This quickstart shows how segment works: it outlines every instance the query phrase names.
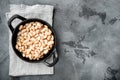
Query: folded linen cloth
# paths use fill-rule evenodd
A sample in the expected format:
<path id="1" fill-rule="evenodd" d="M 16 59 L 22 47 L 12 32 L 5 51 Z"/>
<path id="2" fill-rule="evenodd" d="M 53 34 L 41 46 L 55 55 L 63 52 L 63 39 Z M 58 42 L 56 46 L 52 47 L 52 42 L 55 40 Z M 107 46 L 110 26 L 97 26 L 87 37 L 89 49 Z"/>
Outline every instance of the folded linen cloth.
<path id="1" fill-rule="evenodd" d="M 15 54 L 12 48 L 11 43 L 11 38 L 12 34 L 10 30 L 9 31 L 9 54 L 10 58 L 9 71 L 9 75 L 12 76 L 16 76 L 31 75 L 41 75 L 50 74 L 54 74 L 54 67 L 47 67 L 43 62 L 37 63 L 29 63 L 22 60 Z M 6 15 L 7 20 L 9 20 L 9 18 L 15 14 L 21 15 L 22 16 L 26 18 L 38 18 L 42 19 L 46 21 L 50 24 L 52 25 L 53 11 L 54 7 L 49 5 L 37 5 L 39 4 L 31 6 L 30 6 L 22 4 L 21 5 L 11 4 L 10 7 L 10 12 L 7 12 Z M 13 23 L 13 28 L 16 24 L 17 26 L 17 24 L 19 20 L 15 20 Z M 53 60 L 53 56 L 51 59 Z"/>

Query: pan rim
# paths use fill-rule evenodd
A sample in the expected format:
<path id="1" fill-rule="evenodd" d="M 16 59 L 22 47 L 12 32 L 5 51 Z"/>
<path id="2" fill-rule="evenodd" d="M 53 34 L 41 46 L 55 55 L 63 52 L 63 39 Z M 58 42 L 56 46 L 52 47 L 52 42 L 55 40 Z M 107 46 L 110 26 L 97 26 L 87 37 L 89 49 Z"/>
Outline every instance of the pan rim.
<path id="1" fill-rule="evenodd" d="M 54 28 L 52 28 L 52 26 L 47 22 L 41 19 L 35 18 L 29 18 L 21 22 L 17 25 L 16 26 L 13 32 L 11 40 L 12 42 L 12 46 L 15 53 L 18 57 L 25 61 L 34 63 L 39 62 L 40 62 L 46 59 L 51 55 L 53 54 L 56 47 L 56 37 Z M 54 37 L 54 44 L 51 50 L 42 58 L 38 60 L 30 60 L 27 58 L 19 55 L 21 54 L 22 56 L 22 53 L 18 51 L 15 47 L 16 40 L 14 43 L 14 40 L 17 39 L 17 36 L 16 38 L 14 37 L 18 35 L 16 34 L 19 32 L 18 27 L 19 29 L 20 25 L 23 25 L 30 22 L 36 22 L 36 21 L 40 22 L 45 25 L 47 25 L 50 30 L 51 30 Z M 17 33 L 16 33 L 16 32 L 17 32 Z"/>

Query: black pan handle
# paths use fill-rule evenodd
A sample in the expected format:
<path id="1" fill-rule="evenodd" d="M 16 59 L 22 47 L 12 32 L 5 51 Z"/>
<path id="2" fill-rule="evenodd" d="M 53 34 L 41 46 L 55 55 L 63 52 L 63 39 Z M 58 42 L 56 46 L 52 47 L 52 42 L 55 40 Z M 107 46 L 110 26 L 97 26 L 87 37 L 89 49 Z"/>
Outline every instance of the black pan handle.
<path id="1" fill-rule="evenodd" d="M 58 54 L 56 50 L 57 49 L 55 49 L 52 55 L 53 55 L 53 62 L 51 63 L 47 62 L 48 57 L 45 61 L 44 59 L 44 63 L 49 67 L 52 67 L 53 66 L 57 63 L 59 58 L 58 59 Z M 51 56 L 50 55 L 50 57 L 51 57 Z"/>
<path id="2" fill-rule="evenodd" d="M 12 25 L 12 21 L 17 18 L 23 21 L 27 19 L 19 15 L 16 14 L 12 16 L 8 21 L 8 25 L 12 33 L 13 33 L 14 29 Z"/>

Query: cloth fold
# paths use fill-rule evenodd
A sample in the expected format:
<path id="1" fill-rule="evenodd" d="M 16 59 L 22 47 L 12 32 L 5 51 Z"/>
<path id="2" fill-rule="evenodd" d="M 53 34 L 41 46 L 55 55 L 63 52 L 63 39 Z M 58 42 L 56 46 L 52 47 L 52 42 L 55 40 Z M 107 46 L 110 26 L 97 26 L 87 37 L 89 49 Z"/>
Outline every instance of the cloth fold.
<path id="1" fill-rule="evenodd" d="M 10 58 L 9 71 L 9 75 L 12 76 L 21 76 L 25 75 L 23 76 L 28 75 L 37 75 L 54 74 L 54 67 L 47 67 L 43 62 L 37 63 L 29 63 L 22 60 L 15 54 L 12 48 L 11 44 L 11 40 L 12 34 L 10 30 L 9 32 L 9 54 Z M 38 18 L 42 19 L 46 21 L 50 24 L 52 25 L 53 11 L 54 7 L 49 5 L 37 5 L 39 4 L 31 6 L 30 6 L 22 4 L 20 5 L 11 4 L 10 7 L 10 12 L 7 12 L 6 15 L 7 20 L 15 14 L 21 15 L 22 16 L 26 18 Z M 13 26 L 17 25 L 19 20 L 15 20 L 14 22 L 13 20 Z M 54 57 L 50 58 L 53 59 L 53 58 Z"/>

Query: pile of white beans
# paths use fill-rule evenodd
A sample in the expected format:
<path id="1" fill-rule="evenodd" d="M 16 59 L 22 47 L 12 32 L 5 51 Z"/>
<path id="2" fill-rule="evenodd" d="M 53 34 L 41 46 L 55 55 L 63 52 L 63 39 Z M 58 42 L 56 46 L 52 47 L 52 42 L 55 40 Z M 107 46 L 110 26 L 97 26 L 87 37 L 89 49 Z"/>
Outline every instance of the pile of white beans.
<path id="1" fill-rule="evenodd" d="M 43 25 L 42 23 L 38 22 L 29 22 L 31 23 L 27 23 L 24 25 L 20 25 L 19 29 L 20 31 L 18 33 L 17 39 L 16 46 L 15 46 L 18 51 L 22 53 L 23 57 L 29 58 L 31 60 L 39 60 L 40 58 L 44 58 L 42 57 L 50 51 L 54 44 L 54 37 L 51 31 L 48 27 L 47 25 Z"/>

